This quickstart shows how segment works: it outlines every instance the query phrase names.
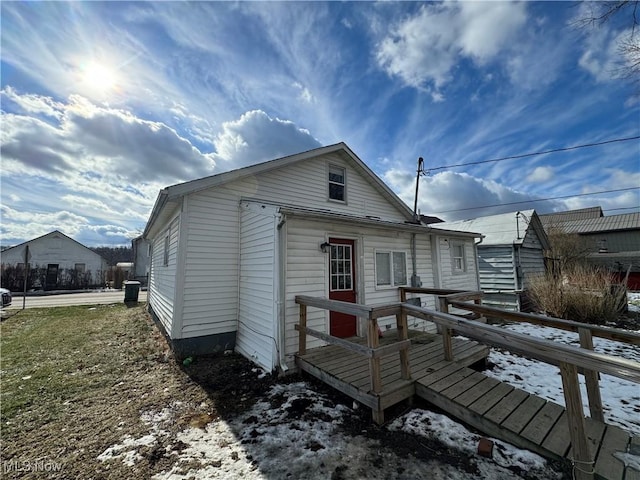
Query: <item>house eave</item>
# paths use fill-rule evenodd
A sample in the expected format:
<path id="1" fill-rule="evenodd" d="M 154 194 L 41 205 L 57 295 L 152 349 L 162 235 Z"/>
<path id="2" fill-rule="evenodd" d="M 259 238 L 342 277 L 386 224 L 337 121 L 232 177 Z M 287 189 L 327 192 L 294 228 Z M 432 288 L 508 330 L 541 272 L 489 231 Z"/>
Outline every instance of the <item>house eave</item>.
<path id="1" fill-rule="evenodd" d="M 433 229 L 425 225 L 406 222 L 395 222 L 372 217 L 365 217 L 329 211 L 287 206 L 280 206 L 280 212 L 290 217 L 294 217 L 306 219 L 310 219 L 367 226 L 376 228 L 406 231 L 416 233 L 429 234 L 434 233 L 448 233 L 455 236 L 476 238 L 479 235 L 465 232 L 438 230 L 437 232 Z"/>

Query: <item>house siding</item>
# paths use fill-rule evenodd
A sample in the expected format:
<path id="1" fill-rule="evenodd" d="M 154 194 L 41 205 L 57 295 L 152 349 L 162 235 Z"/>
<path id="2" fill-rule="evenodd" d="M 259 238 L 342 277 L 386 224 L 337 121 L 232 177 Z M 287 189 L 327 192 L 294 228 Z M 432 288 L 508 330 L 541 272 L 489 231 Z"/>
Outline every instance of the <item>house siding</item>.
<path id="1" fill-rule="evenodd" d="M 437 236 L 437 246 L 439 255 L 438 264 L 440 267 L 440 288 L 459 290 L 476 290 L 479 288 L 478 283 L 478 273 L 476 267 L 475 247 L 473 241 L 469 239 L 456 238 Z M 450 246 L 451 242 L 458 242 L 464 244 L 465 254 L 465 272 L 454 272 Z"/>
<path id="2" fill-rule="evenodd" d="M 325 208 L 335 212 L 357 215 L 374 215 L 388 220 L 403 221 L 407 218 L 385 199 L 361 174 L 338 154 L 298 162 L 289 166 L 200 191 L 189 195 L 189 221 L 186 230 L 186 250 L 182 321 L 182 336 L 191 337 L 236 331 L 238 321 L 239 229 L 239 204 L 241 199 L 255 199 L 276 204 L 315 208 Z M 327 200 L 328 164 L 344 167 L 346 171 L 347 193 L 347 202 L 343 203 Z"/>
<path id="3" fill-rule="evenodd" d="M 285 352 L 288 364 L 292 364 L 292 356 L 298 351 L 298 333 L 293 326 L 299 322 L 299 307 L 295 302 L 296 295 L 305 295 L 328 298 L 328 256 L 320 250 L 319 245 L 330 237 L 338 237 L 354 239 L 356 243 L 356 268 L 357 302 L 372 305 L 399 302 L 399 295 L 397 287 L 375 288 L 375 250 L 393 250 L 406 252 L 408 281 L 411 274 L 411 234 L 407 232 L 385 231 L 369 228 L 329 222 L 322 222 L 296 218 L 287 219 L 286 252 L 285 335 Z M 425 234 L 417 236 L 417 272 L 426 288 L 433 287 L 433 275 L 431 263 L 430 238 Z M 307 327 L 327 333 L 329 328 L 328 312 L 315 308 L 307 308 Z M 307 347 L 312 348 L 323 344 L 320 340 L 307 336 Z M 395 325 L 395 317 L 381 319 L 380 324 L 383 329 L 388 325 Z M 424 299 L 426 303 L 433 303 L 432 299 Z"/>
<path id="4" fill-rule="evenodd" d="M 479 264 L 479 271 L 480 285 L 483 290 L 498 291 L 514 291 L 516 287 L 515 283 L 513 250 L 513 246 L 492 246 L 482 248 L 478 246 Z"/>
<path id="5" fill-rule="evenodd" d="M 107 267 L 107 262 L 97 253 L 58 232 L 51 233 L 29 241 L 24 244 L 4 250 L 0 255 L 2 264 L 14 266 L 24 263 L 25 246 L 28 245 L 30 257 L 29 262 L 31 268 L 41 267 L 46 269 L 48 264 L 58 264 L 60 273 L 64 269 L 74 270 L 77 263 L 85 263 L 85 272 L 92 272 L 92 284 L 102 284 Z"/>
<path id="6" fill-rule="evenodd" d="M 387 220 L 402 221 L 406 220 L 405 215 L 387 201 L 374 186 L 370 183 L 348 162 L 340 155 L 336 153 L 329 155 L 325 155 L 320 162 L 317 158 L 299 162 L 288 167 L 265 173 L 258 177 L 251 178 L 249 182 L 245 182 L 243 195 L 252 196 L 261 200 L 312 208 L 325 208 L 337 213 L 342 213 L 366 216 L 375 216 Z M 346 174 L 346 203 L 328 200 L 328 165 L 335 165 L 345 168 Z"/>
<path id="7" fill-rule="evenodd" d="M 277 277 L 276 254 L 276 213 L 276 208 L 262 209 L 259 205 L 242 203 L 240 217 L 240 240 L 239 318 L 235 349 L 267 370 L 273 369 L 277 360 L 274 349 L 277 341 L 275 320 L 277 315 L 275 294 L 277 290 L 275 284 Z"/>
<path id="8" fill-rule="evenodd" d="M 174 310 L 176 293 L 175 282 L 177 262 L 178 242 L 180 223 L 180 215 L 176 215 L 172 220 L 167 228 L 160 233 L 152 242 L 152 253 L 149 278 L 150 294 L 148 300 L 153 311 L 167 333 L 171 336 L 173 323 L 179 319 L 174 318 Z M 169 247 L 168 264 L 164 266 L 164 253 L 165 237 L 169 234 Z"/>

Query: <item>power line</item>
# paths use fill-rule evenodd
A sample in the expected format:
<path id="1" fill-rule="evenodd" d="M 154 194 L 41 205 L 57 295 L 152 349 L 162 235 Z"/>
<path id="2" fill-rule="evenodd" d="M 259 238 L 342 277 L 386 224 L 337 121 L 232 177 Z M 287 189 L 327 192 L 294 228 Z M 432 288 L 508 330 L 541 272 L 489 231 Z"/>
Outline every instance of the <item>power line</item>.
<path id="1" fill-rule="evenodd" d="M 593 147 L 608 144 L 628 141 L 640 139 L 640 135 L 631 137 L 613 139 L 605 141 L 580 145 L 569 147 L 558 148 L 549 150 L 523 154 L 473 162 L 434 167 L 425 169 L 424 172 L 427 173 L 434 171 L 447 169 L 465 166 L 482 164 L 502 161 L 529 157 L 534 156 L 567 151 L 574 150 L 582 148 Z"/>
<path id="2" fill-rule="evenodd" d="M 622 210 L 626 210 L 639 209 L 640 207 L 640 206 L 635 206 L 633 207 L 621 207 L 615 208 L 603 209 L 603 212 L 618 211 Z"/>
<path id="3" fill-rule="evenodd" d="M 617 189 L 594 192 L 561 196 L 538 199 L 532 199 L 521 201 L 497 204 L 463 208 L 443 211 L 431 212 L 437 214 L 457 212 L 479 209 L 513 205 L 545 201 L 562 199 L 585 196 L 601 194 L 620 192 L 640 189 L 640 187 L 629 187 L 627 188 Z"/>

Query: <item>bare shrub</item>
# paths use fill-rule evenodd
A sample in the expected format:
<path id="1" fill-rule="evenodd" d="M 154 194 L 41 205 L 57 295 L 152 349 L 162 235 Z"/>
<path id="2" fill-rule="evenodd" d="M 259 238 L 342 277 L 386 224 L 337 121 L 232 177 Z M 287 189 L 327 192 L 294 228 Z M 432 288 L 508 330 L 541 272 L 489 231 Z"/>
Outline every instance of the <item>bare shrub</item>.
<path id="1" fill-rule="evenodd" d="M 533 278 L 530 287 L 530 296 L 539 309 L 555 317 L 587 323 L 602 324 L 616 320 L 622 310 L 626 299 L 625 290 L 615 283 L 614 277 L 609 273 L 601 269 L 579 265 L 575 265 L 570 268 L 565 268 L 563 275 L 555 275 L 549 273 Z"/>

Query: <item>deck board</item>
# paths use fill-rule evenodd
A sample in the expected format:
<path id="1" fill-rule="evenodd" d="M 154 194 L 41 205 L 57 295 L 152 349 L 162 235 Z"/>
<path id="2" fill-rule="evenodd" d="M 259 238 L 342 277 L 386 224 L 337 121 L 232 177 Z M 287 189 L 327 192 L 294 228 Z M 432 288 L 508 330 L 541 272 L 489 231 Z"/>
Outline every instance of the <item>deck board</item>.
<path id="1" fill-rule="evenodd" d="M 539 397 L 533 395 L 529 395 L 502 423 L 501 425 L 515 433 L 520 433 L 541 409 L 545 405 L 545 400 Z"/>
<path id="2" fill-rule="evenodd" d="M 469 406 L 469 409 L 481 415 L 487 412 L 515 388 L 507 383 L 500 383 L 500 384 L 485 394 L 483 397 L 479 398 Z"/>
<path id="3" fill-rule="evenodd" d="M 635 455 L 640 455 L 640 437 L 632 437 L 627 447 L 627 451 Z M 628 465 L 625 469 L 625 480 L 640 480 L 640 470 Z"/>
<path id="4" fill-rule="evenodd" d="M 623 453 L 627 451 L 627 446 L 629 442 L 629 435 L 621 429 L 611 425 L 607 425 L 599 451 L 595 466 L 596 475 L 602 477 L 606 475 L 615 478 L 621 478 L 624 473 L 625 467 L 624 463 L 620 459 L 613 457 L 616 452 Z"/>
<path id="5" fill-rule="evenodd" d="M 306 354 L 295 358 L 298 367 L 378 412 L 409 398 L 418 395 L 466 423 L 489 435 L 550 458 L 573 458 L 566 410 L 561 406 L 489 377 L 468 367 L 488 356 L 488 348 L 474 341 L 458 337 L 452 339 L 454 361 L 444 361 L 443 343 L 439 335 L 413 335 L 409 356 L 410 380 L 401 379 L 399 353 L 391 354 L 380 359 L 380 372 L 382 391 L 376 394 L 371 391 L 370 368 L 368 359 L 360 354 L 353 354 L 333 345 L 308 350 Z M 616 458 L 617 452 L 628 452 L 632 444 L 640 451 L 640 439 L 633 438 L 621 429 L 586 418 L 585 423 L 591 451 L 595 458 L 596 477 L 608 480 L 640 480 L 640 473 Z M 380 341 L 380 346 L 395 341 L 396 337 L 388 332 Z M 363 339 L 353 339 L 359 343 Z"/>
<path id="6" fill-rule="evenodd" d="M 541 444 L 547 436 L 559 418 L 565 410 L 564 407 L 561 406 L 552 402 L 547 402 L 538 413 L 538 414 L 524 429 L 521 433 L 522 436 L 538 444 Z"/>

